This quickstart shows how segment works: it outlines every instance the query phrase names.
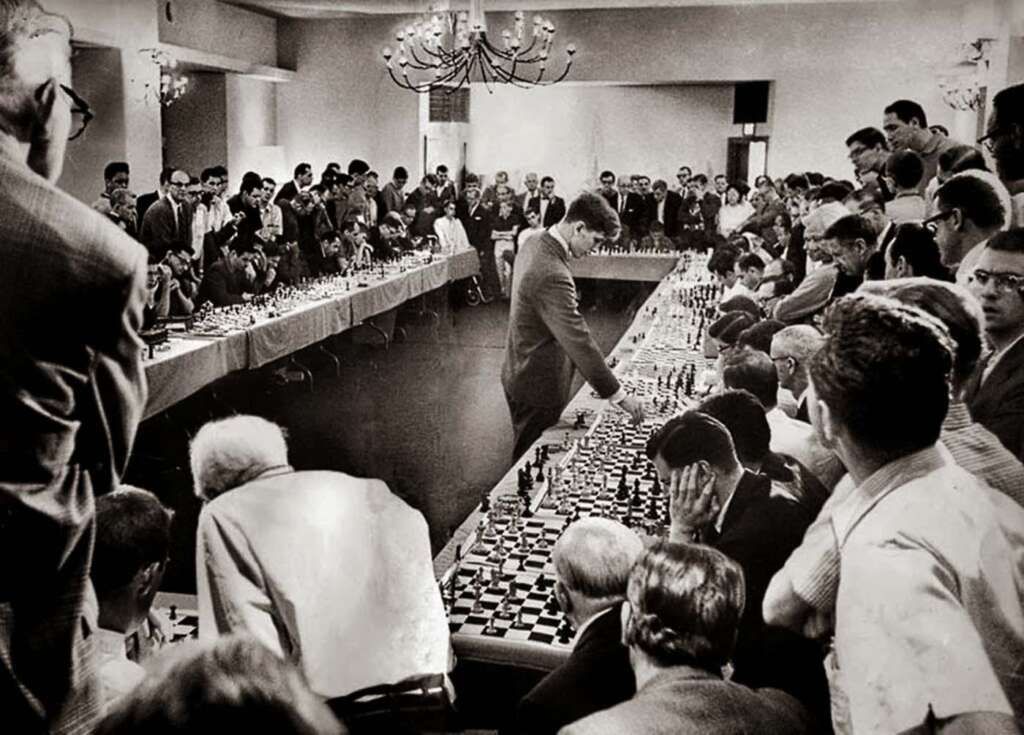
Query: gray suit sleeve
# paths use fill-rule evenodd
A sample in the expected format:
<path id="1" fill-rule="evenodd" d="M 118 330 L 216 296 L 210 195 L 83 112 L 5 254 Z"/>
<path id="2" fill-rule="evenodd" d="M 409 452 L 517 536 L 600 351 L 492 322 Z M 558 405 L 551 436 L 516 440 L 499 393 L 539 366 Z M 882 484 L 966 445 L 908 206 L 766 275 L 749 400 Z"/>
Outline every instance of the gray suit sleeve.
<path id="1" fill-rule="evenodd" d="M 825 307 L 828 303 L 836 281 L 836 273 L 834 268 L 822 267 L 808 274 L 798 287 L 793 292 L 782 299 L 775 305 L 772 315 L 774 319 L 788 323 L 794 323 L 813 315 Z"/>
<path id="2" fill-rule="evenodd" d="M 604 398 L 612 397 L 620 388 L 619 382 L 607 364 L 591 334 L 588 326 L 577 307 L 575 287 L 570 276 L 566 274 L 554 274 L 540 281 L 536 304 L 541 318 L 552 334 L 588 383 Z"/>

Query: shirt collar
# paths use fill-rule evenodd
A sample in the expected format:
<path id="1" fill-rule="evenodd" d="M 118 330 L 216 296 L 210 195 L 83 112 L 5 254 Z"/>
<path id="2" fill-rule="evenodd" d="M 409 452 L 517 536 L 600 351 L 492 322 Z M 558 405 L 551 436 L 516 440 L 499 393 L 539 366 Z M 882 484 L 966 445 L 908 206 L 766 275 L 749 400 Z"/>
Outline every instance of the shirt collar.
<path id="1" fill-rule="evenodd" d="M 837 543 L 841 547 L 859 521 L 866 515 L 885 497 L 897 488 L 937 470 L 952 462 L 952 457 L 946 449 L 937 443 L 922 450 L 907 455 L 882 466 L 861 483 L 833 512 L 832 523 Z"/>
<path id="2" fill-rule="evenodd" d="M 96 645 L 98 650 L 103 655 L 127 661 L 126 634 L 102 628 L 98 628 L 96 632 Z"/>
<path id="3" fill-rule="evenodd" d="M 593 623 L 603 616 L 621 608 L 617 604 L 599 612 L 592 616 L 581 625 L 577 632 L 573 642 L 573 647 L 575 647 L 581 639 L 587 629 L 592 626 Z"/>
<path id="4" fill-rule="evenodd" d="M 984 367 L 982 375 L 982 384 L 989 377 L 996 367 L 1001 359 L 1024 339 L 1024 332 L 1012 342 L 1001 349 L 992 353 Z"/>
<path id="5" fill-rule="evenodd" d="M 949 406 L 946 417 L 942 426 L 942 432 L 948 432 L 961 430 L 970 426 L 973 422 L 966 403 L 962 401 L 952 401 Z"/>
<path id="6" fill-rule="evenodd" d="M 557 225 L 552 225 L 547 231 L 554 239 L 562 245 L 568 257 L 572 257 L 572 254 L 569 245 L 558 230 Z"/>

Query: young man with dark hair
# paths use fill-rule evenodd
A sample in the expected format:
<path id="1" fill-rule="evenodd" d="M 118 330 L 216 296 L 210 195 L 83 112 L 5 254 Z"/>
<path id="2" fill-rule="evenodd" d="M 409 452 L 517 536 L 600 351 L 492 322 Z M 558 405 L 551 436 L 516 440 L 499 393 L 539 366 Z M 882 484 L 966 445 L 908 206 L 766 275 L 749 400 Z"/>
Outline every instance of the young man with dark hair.
<path id="1" fill-rule="evenodd" d="M 528 240 L 517 256 L 512 288 L 508 333 L 502 379 L 515 433 L 513 457 L 519 458 L 547 428 L 556 423 L 569 399 L 573 364 L 601 396 L 629 413 L 637 423 L 645 415 L 640 401 L 624 391 L 605 361 L 577 307 L 576 289 L 569 266 L 569 259 L 584 257 L 599 243 L 617 236 L 619 228 L 618 216 L 599 195 L 583 192 L 570 204 L 565 218 L 541 235 Z"/>
<path id="2" fill-rule="evenodd" d="M 736 263 L 736 269 L 739 276 L 739 282 L 750 294 L 743 294 L 748 296 L 753 299 L 756 299 L 756 292 L 764 276 L 765 268 L 766 265 L 760 256 L 752 253 L 748 253 L 741 256 Z M 734 296 L 739 294 L 733 293 Z"/>
<path id="3" fill-rule="evenodd" d="M 997 93 L 992 101 L 992 109 L 988 122 L 985 135 L 977 143 L 986 145 L 995 160 L 998 175 L 1012 196 L 1013 206 L 1012 221 L 1015 227 L 1024 227 L 1024 83 L 1005 88 Z"/>
<path id="4" fill-rule="evenodd" d="M 935 195 L 936 212 L 924 222 L 932 230 L 941 253 L 943 264 L 955 273 L 957 282 L 966 285 L 977 259 L 981 254 L 985 242 L 1007 226 L 1011 216 L 1007 192 L 997 177 L 987 172 L 969 171 L 953 176 L 940 186 Z"/>
<path id="5" fill-rule="evenodd" d="M 274 199 L 274 203 L 278 203 L 281 201 L 292 201 L 299 192 L 304 190 L 313 184 L 313 172 L 312 165 L 307 162 L 301 162 L 294 169 L 293 176 L 293 180 L 284 184 L 278 192 Z M 226 176 L 224 176 L 225 182 L 226 184 Z"/>
<path id="6" fill-rule="evenodd" d="M 854 167 L 856 177 L 865 185 L 875 183 L 879 177 L 883 175 L 885 162 L 890 150 L 883 132 L 873 127 L 865 127 L 854 132 L 845 141 L 848 151 L 848 157 Z"/>
<path id="7" fill-rule="evenodd" d="M 526 204 L 525 209 L 537 211 L 541 217 L 541 225 L 546 228 L 554 225 L 562 220 L 566 212 L 565 200 L 554 194 L 555 182 L 554 178 L 550 176 L 544 176 L 540 181 L 540 189 L 536 196 L 525 200 Z"/>
<path id="8" fill-rule="evenodd" d="M 130 189 L 130 169 L 128 162 L 117 161 L 108 163 L 104 169 L 104 190 L 97 201 L 92 204 L 92 208 L 101 213 L 109 215 L 111 213 L 110 196 L 115 189 Z"/>
<path id="9" fill-rule="evenodd" d="M 938 441 L 948 407 L 955 346 L 945 325 L 921 309 L 871 294 L 855 294 L 838 301 L 825 318 L 826 344 L 811 361 L 810 414 L 817 432 L 839 455 L 854 482 L 825 505 L 832 527 L 826 535 L 839 548 L 827 570 L 816 569 L 821 557 L 804 554 L 807 540 L 791 557 L 780 580 L 773 580 L 766 603 L 766 618 L 786 620 L 787 605 L 777 606 L 777 587 L 794 589 L 802 600 L 816 600 L 821 579 L 836 579 L 834 658 L 843 673 L 833 681 L 837 697 L 847 696 L 851 731 L 900 732 L 931 729 L 976 733 L 1017 733 L 1014 718 L 1024 712 L 1024 691 L 1019 686 L 1019 663 L 1024 654 L 1024 623 L 1021 619 L 1019 594 L 1024 578 L 1017 560 L 1023 552 L 1019 529 L 1024 527 L 1024 510 L 958 466 Z M 957 640 L 957 666 L 949 664 L 948 645 Z"/>
<path id="10" fill-rule="evenodd" d="M 772 657 L 766 658 L 761 642 L 765 627 L 761 614 L 761 601 L 771 577 L 783 564 L 790 551 L 798 545 L 812 517 L 797 502 L 771 494 L 772 482 L 767 476 L 746 470 L 739 460 L 730 432 L 721 422 L 702 412 L 690 410 L 666 422 L 648 441 L 646 451 L 669 493 L 671 518 L 670 541 L 676 543 L 698 541 L 717 549 L 737 562 L 744 571 L 746 599 L 733 662 L 735 669 L 734 679 L 749 686 L 770 686 L 791 680 L 785 667 Z"/>
<path id="11" fill-rule="evenodd" d="M 243 215 L 236 225 L 234 248 L 242 253 L 249 252 L 259 243 L 258 234 L 263 228 L 263 224 L 260 206 L 263 196 L 263 179 L 257 172 L 249 171 L 243 175 L 238 193 L 227 200 L 228 207 L 235 216 Z"/>
<path id="12" fill-rule="evenodd" d="M 985 334 L 992 351 L 981 363 L 966 391 L 966 399 L 973 418 L 994 433 L 1012 453 L 1024 462 L 1024 228 L 1016 228 L 994 235 L 982 250 L 970 275 L 970 287 L 981 303 L 985 319 Z"/>
<path id="13" fill-rule="evenodd" d="M 678 193 L 669 189 L 667 183 L 660 179 L 653 182 L 652 189 L 653 204 L 652 211 L 652 226 L 657 223 L 662 225 L 664 236 L 675 242 L 679 236 L 679 213 L 683 203 L 682 198 Z"/>
<path id="14" fill-rule="evenodd" d="M 922 160 L 924 171 L 918 193 L 924 194 L 928 183 L 936 174 L 939 156 L 947 149 L 958 143 L 930 130 L 923 108 L 916 102 L 904 99 L 895 101 L 884 109 L 883 127 L 892 151 L 910 149 L 919 154 Z"/>
<path id="15" fill-rule="evenodd" d="M 99 602 L 97 644 L 100 654 L 99 670 L 105 704 L 110 707 L 142 681 L 146 674 L 137 657 L 130 661 L 126 648 L 130 636 L 146 642 L 150 637 L 145 629 L 148 614 L 165 572 L 169 554 L 172 514 L 151 492 L 129 487 L 121 488 L 96 500 L 96 539 L 90 576 Z M 147 648 L 141 644 L 134 649 L 138 655 Z"/>
<path id="16" fill-rule="evenodd" d="M 924 172 L 923 163 L 919 155 L 909 150 L 902 150 L 891 153 L 885 162 L 885 175 L 889 188 L 893 194 L 893 199 L 885 204 L 886 215 L 897 225 L 905 222 L 921 222 L 926 216 L 926 203 L 920 192 L 920 185 Z"/>

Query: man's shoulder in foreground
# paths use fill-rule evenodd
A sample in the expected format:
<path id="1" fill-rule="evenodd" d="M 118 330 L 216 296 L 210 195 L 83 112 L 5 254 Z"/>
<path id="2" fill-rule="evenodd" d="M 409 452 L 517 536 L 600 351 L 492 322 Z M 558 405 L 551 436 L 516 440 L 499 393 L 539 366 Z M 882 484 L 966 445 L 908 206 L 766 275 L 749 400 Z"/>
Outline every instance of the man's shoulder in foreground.
<path id="1" fill-rule="evenodd" d="M 50 273 L 64 265 L 69 270 L 89 273 L 100 279 L 121 280 L 145 266 L 146 252 L 142 246 L 101 214 L 57 188 L 25 167 L 10 159 L 0 157 L 0 233 L 5 243 L 5 258 L 31 263 L 40 262 L 39 267 Z"/>

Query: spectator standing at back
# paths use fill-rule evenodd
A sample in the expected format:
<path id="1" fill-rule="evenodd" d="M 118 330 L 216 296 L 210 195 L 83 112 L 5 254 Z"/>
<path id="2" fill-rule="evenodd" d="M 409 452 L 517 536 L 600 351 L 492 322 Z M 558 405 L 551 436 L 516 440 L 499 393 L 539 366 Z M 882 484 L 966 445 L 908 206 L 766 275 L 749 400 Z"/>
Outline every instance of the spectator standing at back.
<path id="1" fill-rule="evenodd" d="M 885 204 L 885 211 L 893 223 L 900 224 L 907 222 L 920 222 L 925 218 L 926 210 L 925 200 L 921 195 L 920 186 L 924 173 L 923 161 L 914 151 L 902 150 L 890 154 L 886 160 L 885 175 L 894 198 Z"/>
<path id="2" fill-rule="evenodd" d="M 894 102 L 884 109 L 883 127 L 891 149 L 895 151 L 908 149 L 918 153 L 922 160 L 924 172 L 919 188 L 919 193 L 924 194 L 928 182 L 936 175 L 939 156 L 956 142 L 929 129 L 926 116 L 922 107 L 914 101 L 902 99 Z"/>
<path id="3" fill-rule="evenodd" d="M 984 143 L 995 158 L 998 175 L 1012 196 L 1013 208 L 1012 220 L 1015 227 L 1024 227 L 1024 84 L 1018 84 L 999 91 L 992 100 L 992 108 L 985 135 L 978 143 Z"/>

